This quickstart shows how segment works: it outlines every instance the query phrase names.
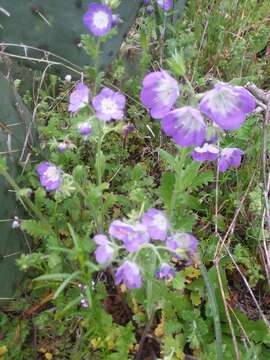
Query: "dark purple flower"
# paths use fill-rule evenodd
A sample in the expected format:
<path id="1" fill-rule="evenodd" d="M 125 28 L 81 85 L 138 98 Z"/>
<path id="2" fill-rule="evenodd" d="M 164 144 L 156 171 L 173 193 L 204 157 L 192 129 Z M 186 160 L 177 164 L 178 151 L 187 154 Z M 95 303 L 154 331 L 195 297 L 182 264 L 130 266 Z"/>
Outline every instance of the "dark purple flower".
<path id="1" fill-rule="evenodd" d="M 150 4 L 151 0 L 144 0 L 144 5 L 146 5 Z"/>
<path id="2" fill-rule="evenodd" d="M 124 125 L 122 129 L 122 132 L 125 137 L 129 135 L 128 134 L 132 132 L 136 129 L 134 125 L 132 124 L 126 124 L 128 125 Z"/>
<path id="3" fill-rule="evenodd" d="M 116 26 L 122 23 L 123 21 L 118 14 L 113 14 L 112 17 L 112 26 Z"/>
<path id="4" fill-rule="evenodd" d="M 114 252 L 114 251 L 108 240 L 107 236 L 106 236 L 102 234 L 97 234 L 99 235 L 95 235 L 94 240 L 98 246 L 95 252 L 96 261 L 100 264 L 103 264 L 108 262 L 112 260 Z"/>
<path id="5" fill-rule="evenodd" d="M 171 266 L 166 263 L 162 263 L 160 268 L 156 273 L 156 277 L 159 279 L 172 280 L 175 276 L 175 272 Z"/>
<path id="6" fill-rule="evenodd" d="M 76 113 L 82 108 L 86 105 L 87 105 L 89 101 L 89 97 L 90 91 L 88 87 L 82 83 L 79 83 L 76 87 L 74 91 L 70 94 L 69 104 L 68 111 L 72 113 Z"/>
<path id="7" fill-rule="evenodd" d="M 149 74 L 144 78 L 143 82 L 143 86 L 140 97 L 143 104 L 146 108 L 150 110 L 152 118 L 159 119 L 165 116 L 172 108 L 175 104 L 177 99 L 180 95 L 179 87 L 177 81 L 172 77 L 165 71 L 161 70 L 162 71 L 153 72 Z"/>
<path id="8" fill-rule="evenodd" d="M 166 240 L 169 228 L 169 223 L 167 218 L 164 212 L 156 209 L 155 208 L 151 208 L 143 215 L 142 220 L 143 224 L 147 227 L 149 233 L 152 240 Z"/>
<path id="9" fill-rule="evenodd" d="M 131 253 L 138 251 L 138 250 L 142 244 L 149 242 L 150 239 L 149 234 L 145 225 L 138 223 L 134 225 L 129 225 L 119 220 L 114 220 L 111 224 L 109 228 L 109 234 L 113 237 L 117 239 L 122 241 L 127 251 Z"/>
<path id="10" fill-rule="evenodd" d="M 165 11 L 170 11 L 173 7 L 173 0 L 157 0 L 157 4 L 159 7 L 160 8 Z"/>
<path id="11" fill-rule="evenodd" d="M 209 118 L 223 129 L 226 130 L 234 130 L 239 128 L 241 124 L 245 121 L 247 114 L 251 112 L 255 109 L 256 105 L 255 99 L 245 88 L 238 86 L 233 86 L 224 83 L 220 83 L 215 85 L 214 89 L 210 90 L 203 98 L 200 103 L 200 110 L 209 117 Z"/>
<path id="12" fill-rule="evenodd" d="M 60 169 L 53 164 L 48 162 L 43 162 L 37 167 L 37 172 L 39 176 L 41 185 L 48 191 L 58 190 L 60 187 L 62 182 L 61 169 Z"/>
<path id="13" fill-rule="evenodd" d="M 218 162 L 219 171 L 221 172 L 225 172 L 228 168 L 238 168 L 240 165 L 242 157 L 244 153 L 241 149 L 237 148 L 224 148 L 221 152 Z"/>
<path id="14" fill-rule="evenodd" d="M 59 152 L 64 152 L 68 147 L 67 143 L 63 142 L 62 142 L 58 144 L 57 148 Z"/>
<path id="15" fill-rule="evenodd" d="M 173 252 L 180 258 L 185 258 L 188 256 L 192 256 L 196 253 L 198 244 L 198 241 L 192 234 L 188 233 L 180 233 L 180 232 L 175 234 L 167 239 L 166 244 L 167 248 Z"/>
<path id="16" fill-rule="evenodd" d="M 96 111 L 96 116 L 101 120 L 105 121 L 109 121 L 113 119 L 116 120 L 122 120 L 124 116 L 124 110 L 126 102 L 125 96 L 119 92 L 115 92 L 108 88 L 104 88 L 98 95 L 94 97 L 92 102 L 93 106 Z"/>
<path id="17" fill-rule="evenodd" d="M 84 25 L 90 30 L 93 35 L 98 36 L 102 36 L 106 34 L 111 30 L 112 26 L 113 19 L 112 14 L 113 16 L 111 9 L 106 5 L 97 3 L 93 3 L 89 5 L 88 10 L 84 16 L 83 19 Z"/>
<path id="18" fill-rule="evenodd" d="M 184 106 L 184 107 L 174 110 L 168 113 L 163 118 L 161 122 L 162 128 L 166 134 L 172 137 L 177 144 L 186 147 L 193 145 L 200 146 L 204 142 L 206 134 L 206 125 L 202 116 L 200 112 L 196 109 L 189 106 Z"/>
<path id="19" fill-rule="evenodd" d="M 155 8 L 151 5 L 149 5 L 146 7 L 146 11 L 149 15 L 153 13 L 154 9 Z"/>
<path id="20" fill-rule="evenodd" d="M 141 275 L 140 276 L 140 271 L 136 263 L 127 260 L 116 270 L 115 281 L 116 285 L 118 285 L 122 283 L 128 288 L 140 288 L 142 284 Z"/>
<path id="21" fill-rule="evenodd" d="M 206 143 L 201 147 L 195 147 L 192 153 L 192 156 L 193 160 L 198 161 L 212 161 L 217 159 L 218 158 L 219 150 L 217 146 L 210 144 Z"/>
<path id="22" fill-rule="evenodd" d="M 92 128 L 90 124 L 86 121 L 87 122 L 84 122 L 77 124 L 77 127 L 80 133 L 83 137 L 86 141 L 87 140 L 92 131 Z"/>

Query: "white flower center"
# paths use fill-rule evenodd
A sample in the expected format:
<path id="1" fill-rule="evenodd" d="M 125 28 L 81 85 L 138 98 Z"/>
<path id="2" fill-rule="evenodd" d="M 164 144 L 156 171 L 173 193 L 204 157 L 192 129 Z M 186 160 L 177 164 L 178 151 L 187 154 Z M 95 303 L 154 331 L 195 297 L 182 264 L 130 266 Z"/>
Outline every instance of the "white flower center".
<path id="1" fill-rule="evenodd" d="M 195 147 L 195 149 L 194 150 L 199 153 L 211 152 L 212 153 L 219 153 L 219 151 L 217 147 L 207 143 L 206 143 L 201 147 Z"/>
<path id="2" fill-rule="evenodd" d="M 167 229 L 167 219 L 163 216 L 165 215 L 160 214 L 156 214 L 153 219 L 154 226 L 156 226 L 159 230 L 164 231 Z"/>
<path id="3" fill-rule="evenodd" d="M 173 95 L 176 90 L 174 86 L 172 84 L 171 80 L 167 78 L 165 78 L 160 81 L 158 86 L 156 90 L 157 94 L 157 102 L 163 102 L 161 103 L 166 104 L 170 103 L 172 95 Z"/>
<path id="4" fill-rule="evenodd" d="M 109 18 L 108 14 L 103 11 L 98 11 L 94 14 L 93 18 L 93 22 L 94 26 L 98 28 L 99 29 L 103 29 L 107 27 L 109 23 Z"/>
<path id="5" fill-rule="evenodd" d="M 208 100 L 210 109 L 214 112 L 217 113 L 222 114 L 220 115 L 225 116 L 227 114 L 237 110 L 238 106 L 238 95 L 232 90 L 228 88 L 222 88 L 217 90 L 213 90 L 213 91 L 212 95 L 211 93 Z"/>
<path id="6" fill-rule="evenodd" d="M 44 173 L 48 180 L 48 181 L 53 182 L 58 181 L 59 177 L 59 170 L 55 167 L 52 166 L 48 168 L 45 172 L 46 173 Z"/>
<path id="7" fill-rule="evenodd" d="M 182 113 L 180 117 L 178 118 L 176 122 L 175 127 L 176 130 L 180 129 L 184 129 L 184 132 L 185 130 L 187 137 L 190 133 L 191 134 L 200 130 L 202 126 L 200 122 L 193 116 L 191 112 L 187 111 L 183 113 Z"/>
<path id="8" fill-rule="evenodd" d="M 111 114 L 117 111 L 117 104 L 110 98 L 104 98 L 101 103 L 102 111 L 103 113 L 107 114 Z"/>

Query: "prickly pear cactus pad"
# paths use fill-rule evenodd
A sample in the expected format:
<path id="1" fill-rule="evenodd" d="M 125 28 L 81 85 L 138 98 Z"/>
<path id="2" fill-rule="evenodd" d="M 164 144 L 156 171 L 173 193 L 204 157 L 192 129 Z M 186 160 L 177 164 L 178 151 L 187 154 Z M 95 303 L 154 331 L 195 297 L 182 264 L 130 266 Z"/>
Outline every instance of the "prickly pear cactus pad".
<path id="1" fill-rule="evenodd" d="M 80 67 L 89 64 L 89 58 L 80 45 L 80 35 L 89 33 L 83 22 L 82 18 L 88 7 L 91 2 L 99 2 L 91 0 L 26 0 L 3 0 L 0 5 L 4 11 L 0 11 L 0 22 L 1 26 L 0 39 L 2 50 L 8 53 L 13 53 L 21 56 L 48 59 L 52 61 L 58 61 L 67 63 L 58 57 L 52 56 L 49 52 L 66 59 Z M 131 26 L 141 5 L 142 0 L 122 0 L 120 6 L 113 12 L 120 15 L 122 23 L 118 25 L 118 33 L 109 40 L 104 47 L 100 61 L 101 66 L 106 66 L 111 63 L 118 51 L 124 38 Z M 22 44 L 42 49 L 49 53 L 39 52 L 32 49 L 19 47 L 15 48 L 7 45 L 8 43 L 17 44 Z M 66 71 L 62 66 L 56 69 L 64 75 Z M 29 61 L 29 66 L 36 66 L 37 62 Z"/>
<path id="2" fill-rule="evenodd" d="M 20 256 L 22 251 L 27 252 L 26 239 L 19 228 L 12 228 L 14 215 L 20 217 L 22 210 L 16 200 L 14 192 L 8 191 L 11 189 L 0 175 L 0 270 L 0 306 L 3 304 L 4 300 L 11 297 L 22 276 L 14 261 Z M 28 133 L 29 142 L 31 138 L 29 129 L 32 117 L 23 104 L 19 96 L 8 80 L 0 73 L 0 90 L 1 94 L 0 101 L 0 148 L 1 158 L 5 158 L 8 166 L 9 173 L 14 179 L 18 174 L 19 169 L 17 165 L 22 153 L 22 149 L 25 148 L 24 157 L 29 153 L 29 149 L 25 140 Z"/>

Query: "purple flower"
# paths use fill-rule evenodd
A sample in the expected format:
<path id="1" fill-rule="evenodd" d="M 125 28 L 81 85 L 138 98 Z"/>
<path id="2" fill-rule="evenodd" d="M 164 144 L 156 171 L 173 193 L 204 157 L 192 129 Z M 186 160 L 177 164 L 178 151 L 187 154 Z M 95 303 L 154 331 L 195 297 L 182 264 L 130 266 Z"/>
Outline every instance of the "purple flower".
<path id="1" fill-rule="evenodd" d="M 166 263 L 162 263 L 160 268 L 156 273 L 156 277 L 159 279 L 171 280 L 172 279 L 175 277 L 175 272 L 171 266 Z"/>
<path id="2" fill-rule="evenodd" d="M 93 239 L 97 245 L 104 246 L 102 245 L 107 245 L 109 242 L 109 240 L 107 236 L 102 234 L 98 234 L 96 235 L 95 235 Z"/>
<path id="3" fill-rule="evenodd" d="M 191 256 L 195 254 L 197 250 L 198 242 L 198 241 L 192 234 L 186 233 L 180 233 L 180 232 L 175 234 L 167 239 L 166 244 L 167 248 L 173 252 L 180 258 L 184 258 L 187 256 Z"/>
<path id="4" fill-rule="evenodd" d="M 142 220 L 143 224 L 147 227 L 151 239 L 156 240 L 166 240 L 167 235 L 169 228 L 169 224 L 168 220 L 163 211 L 158 210 L 154 208 L 150 208 L 143 216 Z"/>
<path id="5" fill-rule="evenodd" d="M 146 5 L 150 4 L 151 0 L 144 0 L 144 5 Z"/>
<path id="6" fill-rule="evenodd" d="M 145 107 L 151 111 L 151 116 L 156 119 L 159 119 L 163 117 L 171 110 L 180 94 L 179 87 L 177 81 L 173 78 L 165 71 L 161 69 L 161 71 L 151 73 L 146 76 L 143 81 L 143 87 L 141 93 L 141 101 Z"/>
<path id="7" fill-rule="evenodd" d="M 43 162 L 37 167 L 37 172 L 39 176 L 41 185 L 48 191 L 58 190 L 60 187 L 62 182 L 61 169 L 60 169 L 53 164 L 48 162 Z"/>
<path id="8" fill-rule="evenodd" d="M 140 288 L 142 284 L 141 276 L 140 275 L 140 271 L 137 265 L 133 262 L 127 260 L 116 270 L 115 281 L 116 285 L 120 285 L 118 284 L 123 283 L 128 288 Z"/>
<path id="9" fill-rule="evenodd" d="M 219 152 L 219 150 L 217 146 L 210 144 L 206 143 L 201 147 L 195 147 L 192 153 L 192 156 L 193 160 L 198 161 L 212 161 L 217 159 Z"/>
<path id="10" fill-rule="evenodd" d="M 218 162 L 219 171 L 221 172 L 225 172 L 228 168 L 237 168 L 240 166 L 242 155 L 243 157 L 244 153 L 241 149 L 237 148 L 224 148 L 221 152 Z"/>
<path id="11" fill-rule="evenodd" d="M 89 97 L 90 91 L 88 87 L 82 83 L 79 83 L 76 87 L 74 91 L 70 94 L 69 104 L 68 111 L 72 113 L 76 113 L 82 108 L 86 105 L 87 105 L 89 101 Z"/>
<path id="12" fill-rule="evenodd" d="M 84 25 L 90 30 L 92 34 L 99 37 L 104 35 L 108 33 L 111 29 L 113 20 L 112 13 L 111 9 L 107 6 L 103 4 L 95 3 L 93 3 L 89 5 L 88 10 L 85 14 L 83 18 Z"/>
<path id="13" fill-rule="evenodd" d="M 89 304 L 86 298 L 83 297 L 80 302 L 81 302 L 81 306 L 86 309 L 87 308 L 89 307 Z"/>
<path id="14" fill-rule="evenodd" d="M 149 5 L 146 7 L 146 11 L 149 15 L 153 13 L 154 9 L 155 8 L 151 5 Z"/>
<path id="15" fill-rule="evenodd" d="M 172 137 L 177 144 L 186 147 L 193 145 L 201 146 L 204 141 L 206 134 L 206 126 L 203 118 L 200 112 L 196 109 L 189 106 L 184 106 L 184 107 L 174 110 L 170 112 L 162 119 L 161 123 L 162 127 L 166 134 Z"/>
<path id="16" fill-rule="evenodd" d="M 94 240 L 98 246 L 95 252 L 96 261 L 100 264 L 103 264 L 108 262 L 112 260 L 114 251 L 108 240 L 107 236 L 100 234 L 96 235 L 95 234 Z"/>
<path id="17" fill-rule="evenodd" d="M 112 17 L 112 26 L 114 26 L 114 27 L 122 23 L 123 22 L 119 15 L 117 14 L 113 14 Z"/>
<path id="18" fill-rule="evenodd" d="M 203 98 L 200 103 L 200 110 L 209 117 L 209 118 L 223 129 L 226 130 L 234 130 L 239 128 L 241 124 L 245 121 L 247 114 L 251 112 L 255 109 L 256 105 L 255 99 L 245 88 L 238 86 L 233 86 L 224 83 L 220 83 L 215 85 L 214 89 L 210 90 Z"/>
<path id="19" fill-rule="evenodd" d="M 170 11 L 173 7 L 173 0 L 157 0 L 157 4 L 159 7 L 160 8 L 165 11 Z"/>
<path id="20" fill-rule="evenodd" d="M 78 131 L 79 129 L 80 134 L 86 137 L 87 137 L 91 134 L 92 130 L 92 128 L 90 124 L 86 121 L 87 122 L 82 122 L 78 124 L 77 125 Z"/>
<path id="21" fill-rule="evenodd" d="M 59 152 L 64 152 L 68 147 L 67 143 L 63 142 L 62 142 L 58 144 L 57 148 Z"/>
<path id="22" fill-rule="evenodd" d="M 122 241 L 127 251 L 131 253 L 138 251 L 141 245 L 142 245 L 150 240 L 149 234 L 145 225 L 138 223 L 134 225 L 129 225 L 119 220 L 114 220 L 111 224 L 109 228 L 109 234 L 113 237 L 117 239 Z"/>
<path id="23" fill-rule="evenodd" d="M 126 102 L 125 96 L 119 92 L 115 92 L 109 88 L 105 88 L 96 96 L 95 96 L 92 102 L 93 106 L 96 111 L 96 116 L 101 120 L 105 121 L 109 121 L 113 119 L 116 120 L 122 120 L 124 116 L 124 110 Z"/>
<path id="24" fill-rule="evenodd" d="M 132 124 L 126 124 L 128 125 L 124 125 L 122 129 L 122 133 L 125 137 L 129 135 L 128 134 L 132 132 L 136 129 L 134 125 Z"/>

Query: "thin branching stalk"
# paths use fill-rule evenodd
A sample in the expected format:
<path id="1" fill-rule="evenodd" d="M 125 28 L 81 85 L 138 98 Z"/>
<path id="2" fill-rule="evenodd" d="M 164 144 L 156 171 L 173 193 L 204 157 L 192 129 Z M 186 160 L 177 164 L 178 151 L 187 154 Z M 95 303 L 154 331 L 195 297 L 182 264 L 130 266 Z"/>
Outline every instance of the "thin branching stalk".
<path id="1" fill-rule="evenodd" d="M 237 338 L 236 340 L 235 332 L 233 326 L 228 308 L 228 307 L 225 294 L 221 277 L 220 272 L 219 263 L 219 259 L 218 259 L 215 264 L 216 269 L 218 278 L 219 286 L 223 302 L 226 316 L 230 330 L 232 338 L 235 355 L 236 359 L 239 360 L 241 359 L 237 343 Z"/>
<path id="2" fill-rule="evenodd" d="M 212 286 L 206 269 L 202 261 L 199 261 L 199 266 L 206 286 L 208 297 L 212 312 L 213 316 L 215 330 L 216 342 L 216 359 L 218 360 L 222 360 L 223 358 L 222 343 L 222 335 L 220 322 L 219 311 L 217 304 L 217 303 L 214 290 Z"/>

